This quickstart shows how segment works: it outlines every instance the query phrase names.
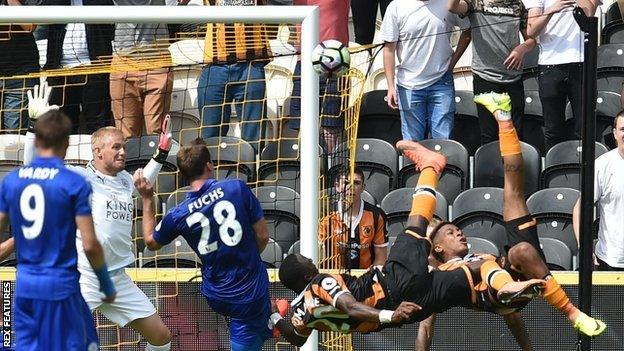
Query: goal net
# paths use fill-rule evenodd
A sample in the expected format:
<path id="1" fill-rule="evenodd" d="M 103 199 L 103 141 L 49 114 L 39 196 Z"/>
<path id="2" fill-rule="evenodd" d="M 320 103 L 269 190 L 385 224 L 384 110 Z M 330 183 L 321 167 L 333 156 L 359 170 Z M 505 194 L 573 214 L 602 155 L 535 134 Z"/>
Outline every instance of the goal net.
<path id="1" fill-rule="evenodd" d="M 146 165 L 157 147 L 161 119 L 170 114 L 175 143 L 155 183 L 156 213 L 160 218 L 184 199 L 189 187 L 176 168 L 176 154 L 180 146 L 201 136 L 209 146 L 217 179 L 243 179 L 260 199 L 272 239 L 262 255 L 271 276 L 271 296 L 291 299 L 295 296 L 278 283 L 277 270 L 287 253 L 300 252 L 315 259 L 323 269 L 344 270 L 344 252 L 317 240 L 318 221 L 332 214 L 339 204 L 351 201 L 333 186 L 335 177 L 342 172 L 353 172 L 359 107 L 372 61 L 368 50 L 351 47 L 351 69 L 339 78 L 320 77 L 311 69 L 310 52 L 318 40 L 318 12 L 312 7 L 211 7 L 191 4 L 185 6 L 157 7 L 23 7 L 19 9 L 3 6 L 0 12 L 0 47 L 11 47 L 12 56 L 0 56 L 0 115 L 0 178 L 22 163 L 28 116 L 27 91 L 45 80 L 52 89 L 50 104 L 56 104 L 71 118 L 74 129 L 66 159 L 68 164 L 84 166 L 92 159 L 91 134 L 99 128 L 112 125 L 122 130 L 126 139 L 126 170 L 131 172 Z M 225 350 L 229 348 L 227 322 L 212 311 L 199 291 L 201 261 L 181 236 L 155 253 L 146 249 L 142 239 L 142 203 L 138 197 L 129 210 L 132 214 L 135 264 L 126 270 L 151 300 L 173 335 L 172 350 Z M 143 350 L 145 342 L 128 327 L 120 328 L 98 312 L 94 313 L 102 350 Z M 352 337 L 336 333 L 320 333 L 319 344 L 309 343 L 303 349 L 352 350 Z M 282 340 L 268 340 L 264 349 L 294 349 Z M 15 265 L 14 259 L 2 265 Z"/>

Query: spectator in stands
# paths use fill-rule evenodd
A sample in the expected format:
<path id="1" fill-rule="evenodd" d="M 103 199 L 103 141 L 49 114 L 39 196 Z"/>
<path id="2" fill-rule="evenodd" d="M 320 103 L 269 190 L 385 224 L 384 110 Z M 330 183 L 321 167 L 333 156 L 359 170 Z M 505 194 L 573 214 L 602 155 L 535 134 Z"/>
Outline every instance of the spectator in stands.
<path id="1" fill-rule="evenodd" d="M 370 44 L 373 42 L 376 29 L 377 15 L 377 8 L 379 7 L 380 14 L 382 19 L 391 0 L 352 0 L 351 5 L 352 19 L 354 28 L 355 42 L 362 45 Z"/>
<path id="2" fill-rule="evenodd" d="M 242 138 L 248 142 L 257 150 L 261 132 L 261 121 L 265 112 L 264 101 L 266 88 L 264 67 L 268 62 L 270 55 L 269 45 L 265 25 L 236 23 L 238 24 L 210 23 L 207 26 L 204 55 L 204 60 L 207 65 L 203 70 L 199 79 L 198 94 L 198 106 L 202 122 L 202 138 L 224 136 L 228 133 L 231 110 L 230 103 L 234 102 L 237 116 L 241 124 Z M 215 5 L 220 6 L 258 6 L 266 4 L 265 0 L 217 0 Z"/>
<path id="3" fill-rule="evenodd" d="M 522 77 L 523 59 L 536 45 L 535 39 L 528 36 L 526 31 L 527 19 L 527 11 L 520 0 L 507 0 L 503 3 L 493 0 L 451 0 L 449 6 L 451 11 L 462 16 L 467 16 L 472 27 L 471 36 L 473 45 L 472 52 L 473 91 L 475 95 L 488 92 L 507 93 L 511 97 L 512 109 L 512 121 L 519 135 L 522 135 L 522 116 L 524 112 L 524 89 Z M 478 103 L 477 108 L 481 133 L 481 143 L 485 144 L 498 139 L 498 126 L 495 120 L 491 118 L 491 113 Z M 525 41 L 520 44 L 519 33 L 524 37 Z"/>
<path id="4" fill-rule="evenodd" d="M 340 85 L 338 79 L 332 78 L 325 79 L 321 78 L 319 82 L 320 86 L 320 102 L 319 111 L 321 118 L 321 131 L 320 142 L 327 154 L 332 154 L 344 137 L 344 117 L 342 111 L 342 94 L 347 88 Z M 294 5 L 303 5 L 318 6 L 320 13 L 319 28 L 320 32 L 319 41 L 323 41 L 331 39 L 337 40 L 347 46 L 349 42 L 348 23 L 350 0 L 293 0 Z M 300 125 L 301 107 L 301 82 L 300 78 L 301 72 L 301 63 L 297 62 L 294 73 L 292 96 L 290 103 L 290 116 L 293 118 L 290 123 L 290 128 L 298 130 Z"/>
<path id="5" fill-rule="evenodd" d="M 387 104 L 393 109 L 400 108 L 402 139 L 418 141 L 428 138 L 430 133 L 432 138 L 449 138 L 453 126 L 455 107 L 452 68 L 467 47 L 467 42 L 461 39 L 456 51 L 451 50 L 450 33 L 455 25 L 467 27 L 459 22 L 459 18 L 448 11 L 447 1 L 395 0 L 388 7 L 381 27 L 381 39 L 385 42 L 384 51 L 384 68 L 388 86 Z M 399 65 L 395 66 L 395 53 L 398 54 Z"/>
<path id="6" fill-rule="evenodd" d="M 61 107 L 62 111 L 71 119 L 73 126 L 72 134 L 78 133 L 91 134 L 100 128 L 112 124 L 111 100 L 109 90 L 109 74 L 75 74 L 77 75 L 53 76 L 47 78 L 48 85 L 54 87 L 50 97 L 50 102 Z M 108 24 L 96 24 L 71 23 L 67 24 L 51 24 L 45 27 L 47 42 L 47 58 L 43 69 L 73 68 L 88 65 L 102 56 L 108 56 L 112 54 L 112 42 L 114 34 L 114 25 Z M 113 6 L 113 0 L 63 0 L 55 1 L 55 5 L 75 6 L 104 5 Z"/>
<path id="7" fill-rule="evenodd" d="M 325 248 L 327 258 L 336 257 L 327 261 L 327 268 L 367 269 L 373 265 L 383 265 L 387 260 L 388 238 L 386 224 L 386 214 L 379 208 L 361 199 L 365 188 L 364 175 L 361 169 L 355 167 L 352 182 L 349 176 L 349 170 L 345 169 L 335 180 L 335 187 L 338 198 L 338 209 L 324 218 L 321 222 L 319 230 L 319 241 Z"/>
<path id="8" fill-rule="evenodd" d="M 169 112 L 173 80 L 173 75 L 170 69 L 170 60 L 168 50 L 156 41 L 165 40 L 169 37 L 167 25 L 162 23 L 146 24 L 118 23 L 115 28 L 114 43 L 114 52 L 112 66 L 115 70 L 110 76 L 110 89 L 111 105 L 116 127 L 121 129 L 126 138 L 141 136 L 144 125 L 147 134 L 158 134 L 164 117 Z M 113 0 L 115 5 L 121 6 L 130 5 L 165 5 L 165 0 Z M 155 68 L 138 70 L 136 66 L 143 67 L 147 65 Z"/>
<path id="9" fill-rule="evenodd" d="M 539 39 L 540 50 L 539 59 L 539 74 L 538 78 L 540 99 L 542 104 L 545 130 L 545 144 L 546 150 L 560 142 L 571 138 L 570 132 L 566 127 L 565 120 L 566 98 L 570 101 L 574 116 L 574 132 L 576 139 L 580 139 L 581 123 L 581 114 L 583 43 L 583 36 L 580 29 L 573 16 L 572 8 L 575 4 L 575 0 L 522 0 L 528 11 L 528 35 Z M 578 6 L 582 8 L 588 16 L 593 16 L 597 5 L 596 0 L 578 0 Z"/>
<path id="10" fill-rule="evenodd" d="M 624 216 L 621 215 L 624 208 L 624 183 L 621 178 L 624 173 L 624 109 L 615 117 L 613 133 L 617 144 L 616 148 L 598 157 L 595 162 L 594 197 L 594 202 L 597 207 L 597 214 L 599 221 L 598 240 L 594 250 L 594 262 L 596 270 L 609 271 L 624 271 Z M 573 226 L 576 236 L 579 241 L 580 225 L 580 197 L 574 208 L 573 215 Z M 591 233 L 584 233 L 584 235 L 591 235 Z"/>
<path id="11" fill-rule="evenodd" d="M 12 131 L 26 128 L 28 119 L 27 98 L 26 94 L 27 90 L 37 84 L 39 80 L 35 78 L 10 78 L 14 76 L 36 72 L 40 71 L 39 60 L 39 54 L 35 39 L 32 33 L 36 28 L 36 24 L 0 24 L 0 113 L 2 117 L 2 129 Z M 37 0 L 0 0 L 0 6 L 6 6 L 38 5 Z"/>

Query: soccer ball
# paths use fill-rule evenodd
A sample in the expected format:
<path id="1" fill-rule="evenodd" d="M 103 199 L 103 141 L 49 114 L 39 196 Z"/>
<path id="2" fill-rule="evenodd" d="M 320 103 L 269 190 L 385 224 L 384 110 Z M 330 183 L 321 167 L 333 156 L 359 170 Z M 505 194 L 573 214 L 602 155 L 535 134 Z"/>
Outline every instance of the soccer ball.
<path id="1" fill-rule="evenodd" d="M 312 53 L 312 64 L 317 73 L 323 76 L 339 76 L 347 72 L 350 66 L 350 56 L 347 46 L 336 40 L 330 39 L 318 44 L 314 49 Z"/>

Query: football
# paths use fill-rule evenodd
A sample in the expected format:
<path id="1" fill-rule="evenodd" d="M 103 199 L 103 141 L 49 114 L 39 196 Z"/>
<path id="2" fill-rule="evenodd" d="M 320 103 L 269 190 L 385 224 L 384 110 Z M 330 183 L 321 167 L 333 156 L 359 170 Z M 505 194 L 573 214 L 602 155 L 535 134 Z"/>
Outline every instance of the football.
<path id="1" fill-rule="evenodd" d="M 326 40 L 318 44 L 314 49 L 312 55 L 312 61 L 314 69 L 322 76 L 330 76 L 337 77 L 347 72 L 350 66 L 350 55 L 347 47 L 339 41 L 331 39 L 332 40 Z"/>

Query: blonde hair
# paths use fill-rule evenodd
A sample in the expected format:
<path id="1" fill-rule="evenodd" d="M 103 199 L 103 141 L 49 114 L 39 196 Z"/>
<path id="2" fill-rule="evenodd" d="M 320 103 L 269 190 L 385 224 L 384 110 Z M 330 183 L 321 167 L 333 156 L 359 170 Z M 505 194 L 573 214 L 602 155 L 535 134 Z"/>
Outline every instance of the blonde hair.
<path id="1" fill-rule="evenodd" d="M 93 153 L 96 148 L 104 148 L 104 141 L 107 136 L 115 134 L 121 135 L 123 138 L 123 134 L 121 130 L 115 127 L 111 126 L 106 126 L 108 127 L 103 127 L 99 129 L 94 133 L 92 134 L 91 141 L 91 146 Z"/>

